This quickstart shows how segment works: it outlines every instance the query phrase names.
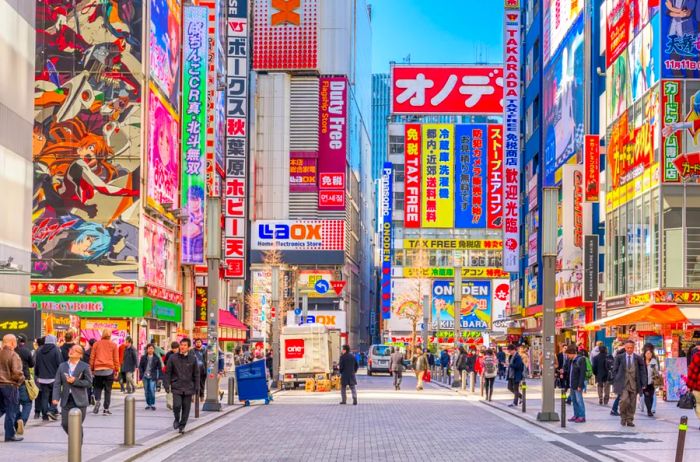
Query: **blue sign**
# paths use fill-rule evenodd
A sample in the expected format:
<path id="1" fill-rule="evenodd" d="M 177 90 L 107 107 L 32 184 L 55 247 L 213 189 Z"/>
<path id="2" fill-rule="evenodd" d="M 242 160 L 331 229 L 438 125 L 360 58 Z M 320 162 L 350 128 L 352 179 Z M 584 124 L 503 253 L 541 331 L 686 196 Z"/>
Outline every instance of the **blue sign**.
<path id="1" fill-rule="evenodd" d="M 296 308 L 294 311 L 295 316 L 300 316 L 302 313 L 302 309 L 300 308 Z"/>
<path id="2" fill-rule="evenodd" d="M 467 125 L 457 124 L 455 128 L 456 157 L 455 162 L 455 228 L 482 228 L 486 227 L 488 211 L 486 200 L 489 191 L 488 186 L 488 127 L 484 125 Z"/>
<path id="3" fill-rule="evenodd" d="M 393 228 L 392 220 L 393 192 L 393 164 L 390 162 L 385 162 L 383 167 L 382 184 L 382 214 L 383 220 L 381 233 L 382 237 L 382 263 L 381 286 L 381 309 L 382 319 L 390 319 L 391 315 L 391 271 Z"/>
<path id="4" fill-rule="evenodd" d="M 329 282 L 323 279 L 319 279 L 315 284 L 315 289 L 319 294 L 323 294 L 327 293 L 330 288 L 330 286 Z"/>

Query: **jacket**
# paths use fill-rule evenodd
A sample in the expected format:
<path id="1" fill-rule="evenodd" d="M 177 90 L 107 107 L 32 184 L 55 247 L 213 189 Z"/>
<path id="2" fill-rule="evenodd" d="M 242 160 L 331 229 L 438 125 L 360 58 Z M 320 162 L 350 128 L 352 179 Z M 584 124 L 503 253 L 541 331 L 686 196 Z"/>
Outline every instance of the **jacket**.
<path id="1" fill-rule="evenodd" d="M 689 389 L 693 391 L 700 391 L 700 350 L 696 350 L 696 352 L 689 358 L 689 362 L 687 378 L 686 382 Z"/>
<path id="2" fill-rule="evenodd" d="M 90 348 L 91 349 L 84 350 L 82 361 L 89 365 L 90 363 L 90 358 L 92 349 Z"/>
<path id="3" fill-rule="evenodd" d="M 614 375 L 613 388 L 616 394 L 621 395 L 625 388 L 625 378 L 627 367 L 627 354 L 625 353 L 616 355 L 615 360 L 613 374 Z M 647 383 L 647 379 L 646 366 L 642 357 L 636 354 L 633 354 L 632 362 L 635 367 L 637 367 L 636 382 L 636 393 L 641 393 L 642 389 Z"/>
<path id="4" fill-rule="evenodd" d="M 200 351 L 195 348 L 191 350 L 195 356 L 197 360 L 200 371 L 200 375 L 206 375 L 207 370 L 208 352 L 204 345 Z"/>
<path id="5" fill-rule="evenodd" d="M 339 363 L 339 369 L 341 376 L 341 386 L 349 386 L 357 384 L 356 377 L 356 373 L 359 366 L 357 361 L 355 357 L 350 353 L 343 353 L 340 358 Z"/>
<path id="6" fill-rule="evenodd" d="M 162 377 L 162 370 L 163 364 L 160 358 L 157 354 L 153 354 L 153 359 L 151 363 L 151 368 L 150 372 L 152 380 L 160 380 Z M 143 380 L 146 374 L 146 369 L 148 362 L 148 355 L 144 353 L 141 357 L 138 368 L 139 370 L 139 377 Z"/>
<path id="7" fill-rule="evenodd" d="M 187 356 L 180 353 L 171 355 L 166 366 L 166 370 L 164 380 L 164 384 L 166 391 L 181 395 L 190 395 L 199 394 L 200 390 L 200 375 L 199 368 L 197 361 L 193 352 L 188 352 Z"/>
<path id="8" fill-rule="evenodd" d="M 511 357 L 509 363 L 508 379 L 511 379 L 515 382 L 519 382 L 523 380 L 524 365 L 523 361 L 519 353 L 515 352 Z"/>
<path id="9" fill-rule="evenodd" d="M 448 368 L 450 363 L 450 359 L 449 355 L 445 349 L 441 353 L 439 361 L 440 361 L 440 366 L 444 368 Z"/>
<path id="10" fill-rule="evenodd" d="M 18 387 L 24 382 L 25 378 L 20 357 L 14 350 L 3 346 L 0 350 L 0 385 L 12 385 Z"/>
<path id="11" fill-rule="evenodd" d="M 99 370 L 105 370 L 112 369 L 115 373 L 119 371 L 120 362 L 118 354 L 118 348 L 115 343 L 108 339 L 101 339 L 93 345 L 91 350 L 90 367 L 93 372 Z"/>
<path id="12" fill-rule="evenodd" d="M 125 348 L 122 358 L 121 365 L 121 372 L 127 373 L 136 371 L 138 360 L 136 350 L 133 346 Z"/>
<path id="13" fill-rule="evenodd" d="M 72 393 L 76 407 L 87 407 L 89 404 L 88 393 L 88 389 L 92 386 L 93 378 L 88 364 L 82 361 L 78 362 L 72 376 L 77 379 L 72 384 L 68 383 L 66 375 L 70 373 L 69 363 L 67 361 L 60 364 L 56 374 L 53 390 L 52 400 L 60 402 L 61 407 L 65 407 L 69 397 Z"/>
<path id="14" fill-rule="evenodd" d="M 586 373 L 586 358 L 579 354 L 578 356 L 569 362 L 569 385 L 572 390 L 583 389 L 586 381 L 585 377 Z"/>
<path id="15" fill-rule="evenodd" d="M 68 343 L 65 343 L 59 347 L 62 355 L 63 361 L 68 361 L 69 357 L 68 356 L 70 349 L 76 344 L 72 342 Z"/>
<path id="16" fill-rule="evenodd" d="M 15 351 L 19 356 L 22 362 L 24 378 L 26 379 L 30 378 L 30 369 L 35 367 L 35 361 L 34 356 L 31 350 L 27 347 L 18 345 Z"/>
<path id="17" fill-rule="evenodd" d="M 62 356 L 59 348 L 54 344 L 46 344 L 38 349 L 35 359 L 35 376 L 39 379 L 54 379 L 59 366 L 62 361 Z"/>
<path id="18" fill-rule="evenodd" d="M 465 365 L 467 372 L 475 372 L 476 358 L 477 360 L 476 355 L 472 353 L 468 353 L 466 357 L 466 361 Z"/>
<path id="19" fill-rule="evenodd" d="M 423 371 L 428 370 L 429 366 L 427 355 L 428 354 L 423 354 L 421 355 L 416 357 L 415 360 L 414 370 L 420 372 L 418 371 Z"/>
<path id="20" fill-rule="evenodd" d="M 456 359 L 454 363 L 454 369 L 455 369 L 461 372 L 462 371 L 466 369 L 466 367 L 467 355 L 461 352 L 459 352 Z"/>
<path id="21" fill-rule="evenodd" d="M 404 365 L 403 363 L 404 357 L 401 351 L 396 351 L 391 355 L 390 362 L 390 368 L 389 366 L 391 372 L 402 372 L 404 369 Z"/>
<path id="22" fill-rule="evenodd" d="M 611 381 L 610 373 L 607 366 L 607 360 L 615 361 L 611 355 L 607 354 L 604 355 L 599 353 L 593 358 L 592 363 L 592 367 L 593 373 L 596 379 L 596 383 L 601 383 Z"/>

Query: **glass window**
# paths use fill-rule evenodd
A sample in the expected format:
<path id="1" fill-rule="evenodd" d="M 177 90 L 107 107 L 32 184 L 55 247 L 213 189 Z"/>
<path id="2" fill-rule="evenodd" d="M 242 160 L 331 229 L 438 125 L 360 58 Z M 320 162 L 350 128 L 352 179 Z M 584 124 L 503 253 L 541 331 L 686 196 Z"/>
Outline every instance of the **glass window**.
<path id="1" fill-rule="evenodd" d="M 686 257 L 687 287 L 696 289 L 700 289 L 700 187 L 696 185 L 687 185 L 685 190 L 686 196 L 686 237 L 687 243 L 686 247 L 687 253 Z"/>
<path id="2" fill-rule="evenodd" d="M 394 265 L 399 266 L 404 266 L 405 256 L 404 250 L 402 249 L 395 249 L 394 252 Z"/>
<path id="3" fill-rule="evenodd" d="M 641 223 L 641 240 L 640 244 L 641 248 L 642 261 L 640 267 L 640 290 L 648 290 L 652 289 L 650 273 L 651 271 L 651 249 L 650 226 L 650 193 L 646 193 L 641 200 L 642 204 L 641 210 L 642 214 Z"/>
<path id="4" fill-rule="evenodd" d="M 468 266 L 475 267 L 486 267 L 487 258 L 486 255 L 486 251 L 480 250 L 474 250 L 470 252 L 470 265 Z"/>
<path id="5" fill-rule="evenodd" d="M 683 186 L 668 186 L 664 188 L 663 201 L 663 226 L 664 248 L 663 260 L 664 266 L 664 276 L 663 287 L 672 288 L 683 287 L 683 251 L 684 243 L 682 223 L 683 195 Z"/>
<path id="6" fill-rule="evenodd" d="M 394 209 L 398 211 L 403 211 L 404 209 L 404 192 L 400 191 L 394 191 Z"/>
<path id="7" fill-rule="evenodd" d="M 652 243 L 651 248 L 652 255 L 651 262 L 651 286 L 655 288 L 659 286 L 659 273 L 660 269 L 659 262 L 659 248 L 660 242 L 659 225 L 660 221 L 659 210 L 659 188 L 657 188 L 652 191 L 651 208 Z"/>
<path id="8" fill-rule="evenodd" d="M 404 164 L 395 164 L 393 165 L 394 175 L 394 182 L 396 183 L 400 183 L 404 182 Z"/>

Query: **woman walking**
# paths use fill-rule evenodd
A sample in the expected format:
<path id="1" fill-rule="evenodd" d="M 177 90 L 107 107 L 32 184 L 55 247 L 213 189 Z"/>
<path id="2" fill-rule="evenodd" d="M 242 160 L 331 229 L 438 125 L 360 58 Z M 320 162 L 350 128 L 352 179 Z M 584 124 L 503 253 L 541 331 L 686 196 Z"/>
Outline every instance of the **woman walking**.
<path id="1" fill-rule="evenodd" d="M 152 344 L 148 344 L 146 348 L 146 354 L 141 357 L 138 369 L 144 385 L 144 390 L 146 402 L 146 410 L 156 410 L 155 403 L 156 384 L 161 378 L 161 373 L 163 366 L 161 359 L 155 353 L 155 346 Z"/>
<path id="2" fill-rule="evenodd" d="M 654 351 L 650 349 L 646 349 L 644 353 L 644 358 L 647 369 L 647 383 L 643 390 L 644 401 L 647 409 L 647 414 L 649 417 L 653 417 L 653 403 L 657 385 L 663 384 L 663 379 L 661 376 L 659 369 L 659 364 Z"/>
<path id="3" fill-rule="evenodd" d="M 482 380 L 485 386 L 485 397 L 486 401 L 492 401 L 492 397 L 495 379 L 498 374 L 498 359 L 493 350 L 489 348 L 490 349 L 485 350 L 482 360 Z"/>

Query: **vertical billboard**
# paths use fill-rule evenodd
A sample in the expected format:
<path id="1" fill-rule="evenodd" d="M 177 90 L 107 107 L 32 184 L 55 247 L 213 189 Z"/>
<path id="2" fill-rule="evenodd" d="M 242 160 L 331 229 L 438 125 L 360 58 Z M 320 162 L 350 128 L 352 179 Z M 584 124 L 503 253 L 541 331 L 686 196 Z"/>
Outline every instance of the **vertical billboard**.
<path id="1" fill-rule="evenodd" d="M 695 0 L 666 0 L 660 2 L 661 14 L 661 66 L 662 78 L 674 79 L 693 78 L 700 78 L 700 47 L 698 41 L 700 34 L 700 12 Z"/>
<path id="2" fill-rule="evenodd" d="M 152 88 L 149 89 L 148 118 L 148 162 L 147 193 L 149 201 L 154 201 L 156 206 L 162 206 L 169 203 L 171 208 L 177 208 L 179 188 L 179 171 L 180 167 L 179 158 L 179 128 L 177 116 L 157 92 Z"/>
<path id="3" fill-rule="evenodd" d="M 486 196 L 488 188 L 488 167 L 487 163 L 488 151 L 488 127 L 482 124 L 475 125 L 471 124 L 465 125 L 455 125 L 455 178 L 456 182 L 455 189 L 455 228 L 485 228 L 488 214 L 486 203 Z"/>
<path id="4" fill-rule="evenodd" d="M 543 106 L 545 138 L 544 157 L 544 186 L 552 186 L 558 183 L 557 170 L 575 154 L 581 151 L 583 143 L 584 125 L 584 53 L 583 17 L 580 17 L 574 24 L 568 34 L 564 37 L 558 50 L 544 71 L 543 90 Z"/>
<path id="5" fill-rule="evenodd" d="M 208 9 L 204 7 L 184 6 L 183 29 L 183 69 L 182 166 L 181 176 L 182 188 L 181 207 L 185 216 L 181 232 L 181 264 L 204 264 L 205 175 L 206 161 L 205 157 L 206 135 L 207 81 L 207 59 L 208 39 L 207 35 L 208 19 Z"/>
<path id="6" fill-rule="evenodd" d="M 629 37 L 630 20 L 629 7 L 629 0 L 606 0 L 606 31 L 607 35 L 606 44 L 606 68 L 611 65 L 628 45 Z"/>
<path id="7" fill-rule="evenodd" d="M 545 64 L 549 62 L 553 57 L 561 43 L 562 43 L 567 32 L 570 29 L 582 10 L 584 5 L 584 0 L 544 0 L 543 39 L 543 52 Z"/>
<path id="8" fill-rule="evenodd" d="M 178 287 L 178 270 L 175 232 L 164 225 L 144 215 L 143 220 L 143 242 L 149 243 L 140 255 L 140 267 L 142 279 L 145 284 L 176 291 Z"/>
<path id="9" fill-rule="evenodd" d="M 143 10 L 138 0 L 119 2 L 129 14 L 119 15 L 117 28 L 111 21 L 116 21 L 117 13 L 105 20 L 95 12 L 105 9 L 106 5 L 77 7 L 75 2 L 36 2 L 36 54 L 34 92 L 34 123 L 32 149 L 33 164 L 32 247 L 31 278 L 36 279 L 114 282 L 138 279 L 140 188 L 143 172 L 141 167 L 143 126 L 142 101 L 147 97 L 141 83 L 144 79 L 142 68 L 142 40 Z M 7 72 L 12 72 L 10 63 L 5 63 Z"/>
<path id="10" fill-rule="evenodd" d="M 319 84 L 319 126 L 318 185 L 319 192 L 318 201 L 318 210 L 345 211 L 345 195 L 347 144 L 347 100 L 348 82 L 345 77 L 321 77 Z"/>
<path id="11" fill-rule="evenodd" d="M 404 147 L 405 167 L 404 180 L 405 184 L 404 201 L 404 226 L 407 228 L 419 228 L 421 223 L 421 128 L 420 124 L 406 124 L 404 128 Z"/>
<path id="12" fill-rule="evenodd" d="M 239 0 L 227 4 L 225 15 L 227 19 L 225 29 L 226 88 L 224 93 L 225 128 L 224 165 L 225 180 L 223 213 L 224 217 L 223 248 L 224 267 L 223 276 L 227 279 L 246 279 L 246 220 L 247 216 L 246 209 L 248 185 L 248 117 L 249 95 L 248 81 L 249 53 L 248 0 Z"/>
<path id="13" fill-rule="evenodd" d="M 598 202 L 600 193 L 600 139 L 599 135 L 585 135 L 585 155 L 584 162 L 585 184 L 585 198 L 586 202 Z"/>
<path id="14" fill-rule="evenodd" d="M 253 47 L 253 70 L 313 70 L 318 68 L 319 40 L 319 0 L 261 0 L 254 2 Z"/>
<path id="15" fill-rule="evenodd" d="M 171 107 L 177 112 L 179 108 L 180 81 L 181 73 L 180 65 L 181 27 L 181 0 L 150 0 L 149 59 L 150 76 L 166 98 Z"/>
<path id="16" fill-rule="evenodd" d="M 505 145 L 504 150 L 503 228 L 504 234 L 503 269 L 508 272 L 519 272 L 520 230 L 520 131 L 521 90 L 520 79 L 521 58 L 520 54 L 521 44 L 520 24 L 521 14 L 518 9 L 505 9 L 504 28 L 505 33 L 504 42 L 504 130 Z"/>
<path id="17" fill-rule="evenodd" d="M 454 224 L 454 201 L 453 197 L 454 189 L 453 161 L 454 125 L 448 124 L 423 124 L 421 137 L 422 141 L 422 156 L 421 160 L 422 180 L 421 226 L 425 228 L 452 228 Z"/>
<path id="18" fill-rule="evenodd" d="M 382 264 L 381 287 L 381 307 L 382 319 L 391 319 L 391 276 L 392 258 L 393 254 L 392 250 L 393 228 L 392 218 L 393 212 L 393 164 L 385 161 L 382 174 Z"/>
<path id="19" fill-rule="evenodd" d="M 503 183 L 504 179 L 503 174 L 503 125 L 490 125 L 488 128 L 488 159 L 487 202 L 488 211 L 487 218 L 487 225 L 489 229 L 503 229 Z"/>
<path id="20" fill-rule="evenodd" d="M 454 282 L 446 280 L 434 280 L 432 284 L 432 319 L 435 325 L 439 321 L 439 328 L 444 329 L 454 328 L 455 319 L 460 319 L 461 329 L 483 331 L 490 329 L 492 318 L 491 281 L 462 281 L 462 295 L 461 306 L 455 306 L 454 291 Z"/>

